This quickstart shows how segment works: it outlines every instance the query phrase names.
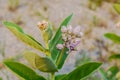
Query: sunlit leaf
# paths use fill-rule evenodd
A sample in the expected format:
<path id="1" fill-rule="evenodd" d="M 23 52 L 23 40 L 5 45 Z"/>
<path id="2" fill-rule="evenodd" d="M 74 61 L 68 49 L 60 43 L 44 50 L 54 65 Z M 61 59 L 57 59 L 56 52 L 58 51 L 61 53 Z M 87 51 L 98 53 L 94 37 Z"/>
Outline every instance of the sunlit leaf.
<path id="1" fill-rule="evenodd" d="M 57 72 L 58 71 L 56 66 L 53 62 L 53 61 L 46 57 L 42 58 L 44 57 L 35 56 L 35 64 L 36 68 L 40 70 L 40 71 L 47 72 Z"/>
<path id="2" fill-rule="evenodd" d="M 27 34 L 25 34 L 21 28 L 17 25 L 11 22 L 4 21 L 4 24 L 15 36 L 22 41 L 32 47 L 40 51 L 45 53 L 46 51 L 46 49 L 37 41 L 31 36 Z M 48 55 L 50 54 L 45 54 Z"/>
<path id="3" fill-rule="evenodd" d="M 27 60 L 30 65 L 34 68 L 36 68 L 35 63 L 35 56 L 39 56 L 38 55 L 34 53 L 29 51 L 25 51 L 24 54 L 25 59 Z"/>
<path id="4" fill-rule="evenodd" d="M 35 53 L 34 52 L 26 51 L 25 53 L 25 57 L 28 62 L 35 68 L 39 69 L 40 71 L 47 72 L 56 72 L 57 71 L 57 67 L 56 66 L 53 62 L 53 61 L 46 57 L 42 57 Z"/>

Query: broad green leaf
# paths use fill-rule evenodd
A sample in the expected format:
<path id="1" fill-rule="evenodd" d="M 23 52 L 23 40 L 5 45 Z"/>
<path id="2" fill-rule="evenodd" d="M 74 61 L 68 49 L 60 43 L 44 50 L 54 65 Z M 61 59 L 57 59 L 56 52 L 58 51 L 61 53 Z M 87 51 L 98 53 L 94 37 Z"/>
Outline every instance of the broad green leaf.
<path id="1" fill-rule="evenodd" d="M 120 4 L 116 3 L 113 5 L 114 8 L 117 12 L 118 13 L 120 14 Z"/>
<path id="2" fill-rule="evenodd" d="M 113 41 L 113 42 L 120 43 L 120 36 L 117 35 L 113 33 L 107 33 L 103 35 L 105 36 L 105 37 Z"/>
<path id="3" fill-rule="evenodd" d="M 47 57 L 45 57 L 35 56 L 35 64 L 36 68 L 40 70 L 40 71 L 47 72 L 57 72 L 58 71 L 56 66 L 52 60 Z"/>
<path id="4" fill-rule="evenodd" d="M 40 51 L 45 53 L 46 51 L 46 49 L 38 42 L 32 37 L 29 35 L 24 33 L 22 29 L 17 25 L 13 23 L 5 21 L 4 20 L 4 24 L 15 36 L 22 41 L 32 47 Z M 45 55 L 50 55 L 48 54 L 47 54 Z"/>
<path id="5" fill-rule="evenodd" d="M 61 35 L 61 29 L 63 26 L 67 26 L 69 23 L 73 15 L 72 13 L 71 15 L 66 18 L 65 19 L 61 24 L 54 37 L 50 42 L 49 45 L 50 50 L 51 54 L 53 60 L 56 61 L 58 58 L 61 52 L 62 51 L 59 51 L 56 47 L 57 44 L 59 43 L 63 43 L 62 36 L 61 37 L 62 33 Z M 64 62 L 67 57 L 66 52 L 63 53 L 65 54 L 63 59 L 61 63 L 60 62 L 60 66 L 57 67 L 60 68 L 61 68 L 64 63 Z"/>
<path id="6" fill-rule="evenodd" d="M 4 64 L 11 70 L 16 74 L 26 80 L 47 80 L 41 76 L 37 75 L 33 70 L 26 66 L 18 62 L 6 61 L 4 61 Z"/>
<path id="7" fill-rule="evenodd" d="M 113 66 L 108 69 L 107 73 L 110 73 L 109 77 L 108 75 L 109 79 L 110 80 L 114 80 L 114 79 L 116 75 L 119 71 L 119 68 L 117 66 Z"/>
<path id="8" fill-rule="evenodd" d="M 109 59 L 120 59 L 120 54 L 114 54 L 110 56 Z"/>
<path id="9" fill-rule="evenodd" d="M 107 74 L 103 69 L 99 69 L 99 71 L 103 80 L 108 80 L 107 75 Z"/>
<path id="10" fill-rule="evenodd" d="M 113 66 L 109 68 L 107 72 L 109 72 L 109 71 L 115 74 L 119 71 L 119 68 L 117 66 Z"/>
<path id="11" fill-rule="evenodd" d="M 52 61 L 51 59 L 50 61 L 50 59 L 46 57 L 42 57 L 33 52 L 27 51 L 25 53 L 25 57 L 28 62 L 35 68 L 39 69 L 40 71 L 47 72 L 56 72 L 57 71 L 57 67 L 56 66 Z"/>
<path id="12" fill-rule="evenodd" d="M 55 76 L 55 80 L 59 80 L 66 76 L 66 74 L 60 74 Z"/>
<path id="13" fill-rule="evenodd" d="M 102 64 L 103 63 L 94 62 L 91 62 L 84 64 L 80 66 L 71 72 L 61 79 L 62 80 L 80 80 L 86 77 L 99 68 Z"/>

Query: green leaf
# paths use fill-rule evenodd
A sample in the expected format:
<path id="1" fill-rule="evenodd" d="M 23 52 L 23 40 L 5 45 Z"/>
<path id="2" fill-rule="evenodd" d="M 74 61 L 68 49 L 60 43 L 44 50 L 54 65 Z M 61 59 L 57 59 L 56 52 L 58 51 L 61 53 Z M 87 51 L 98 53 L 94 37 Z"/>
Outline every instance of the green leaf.
<path id="1" fill-rule="evenodd" d="M 99 69 L 99 71 L 103 80 L 108 80 L 107 75 L 107 74 L 103 69 Z"/>
<path id="2" fill-rule="evenodd" d="M 96 70 L 97 69 L 102 65 L 102 63 L 94 62 L 90 62 L 85 64 L 84 64 L 80 66 L 71 72 L 61 79 L 62 80 L 80 80 L 86 77 Z"/>
<path id="3" fill-rule="evenodd" d="M 46 49 L 37 41 L 32 37 L 29 35 L 24 33 L 22 29 L 17 25 L 11 22 L 4 21 L 4 25 L 18 38 L 19 39 L 33 48 L 34 48 L 40 51 L 45 53 L 46 51 Z M 45 54 L 48 55 L 50 54 Z"/>
<path id="4" fill-rule="evenodd" d="M 109 59 L 120 59 L 120 54 L 114 54 L 110 56 Z"/>
<path id="5" fill-rule="evenodd" d="M 60 74 L 55 76 L 55 80 L 59 80 L 66 76 L 66 74 Z"/>
<path id="6" fill-rule="evenodd" d="M 105 37 L 113 41 L 113 42 L 120 43 L 120 36 L 117 35 L 113 33 L 107 33 L 103 35 L 105 36 Z"/>
<path id="7" fill-rule="evenodd" d="M 64 26 L 67 26 L 69 23 L 73 15 L 73 14 L 70 15 L 66 18 L 65 19 L 61 24 L 54 37 L 50 42 L 49 45 L 50 51 L 52 55 L 52 58 L 55 62 L 59 56 L 61 52 L 62 51 L 59 51 L 56 47 L 57 44 L 59 43 L 63 43 L 61 32 L 61 28 Z M 61 66 L 58 68 L 61 68 L 64 63 L 65 60 L 67 56 L 65 56 L 64 55 L 64 59 Z M 66 55 L 66 53 L 64 54 Z"/>
<path id="8" fill-rule="evenodd" d="M 116 10 L 119 15 L 120 13 L 120 4 L 116 3 L 113 5 L 113 6 L 115 10 Z"/>
<path id="9" fill-rule="evenodd" d="M 58 71 L 56 66 L 53 62 L 52 60 L 51 60 L 47 57 L 44 58 L 37 56 L 35 58 L 35 65 L 40 71 L 47 72 L 57 72 Z"/>
<path id="10" fill-rule="evenodd" d="M 56 45 L 59 43 L 63 43 L 61 31 L 61 29 L 63 26 L 67 26 L 69 23 L 73 15 L 72 13 L 71 15 L 70 15 L 66 18 L 65 19 L 60 25 L 60 26 L 55 35 L 53 39 L 50 41 L 49 46 L 52 58 L 55 62 L 56 62 L 60 55 L 61 51 L 56 48 Z M 59 69 L 62 68 L 63 65 L 67 57 L 66 51 L 65 51 L 62 59 L 59 65 L 58 66 Z"/>
<path id="11" fill-rule="evenodd" d="M 51 40 L 53 33 L 52 26 L 49 22 L 47 29 L 43 31 L 41 31 L 43 39 L 45 43 L 47 48 L 49 48 L 49 40 Z"/>
<path id="12" fill-rule="evenodd" d="M 112 78 L 115 78 L 117 73 L 119 72 L 119 68 L 117 66 L 113 66 L 108 69 L 107 73 L 112 73 L 108 76 L 109 78 L 109 80 L 115 80 Z"/>
<path id="13" fill-rule="evenodd" d="M 57 64 L 58 69 L 61 69 L 68 55 L 66 52 L 69 50 L 67 48 L 65 48 L 64 52 L 63 52 L 63 56 L 62 53 L 61 53 L 58 55 L 58 58 L 60 58 L 61 55 L 62 55 L 62 57 L 59 63 L 58 62 L 59 59 L 57 59 L 56 64 Z M 62 51 L 61 52 L 62 52 Z"/>
<path id="14" fill-rule="evenodd" d="M 3 80 L 1 77 L 0 80 Z"/>
<path id="15" fill-rule="evenodd" d="M 33 52 L 27 51 L 25 53 L 25 57 L 28 62 L 35 68 L 39 69 L 40 71 L 47 72 L 56 72 L 57 71 L 57 67 L 56 66 L 52 61 L 51 59 L 50 61 L 50 59 L 46 57 L 42 57 Z"/>
<path id="16" fill-rule="evenodd" d="M 20 63 L 16 62 L 8 61 L 4 61 L 4 64 L 11 70 L 16 74 L 26 80 L 47 80 L 41 76 L 37 75 L 33 70 L 26 66 Z"/>

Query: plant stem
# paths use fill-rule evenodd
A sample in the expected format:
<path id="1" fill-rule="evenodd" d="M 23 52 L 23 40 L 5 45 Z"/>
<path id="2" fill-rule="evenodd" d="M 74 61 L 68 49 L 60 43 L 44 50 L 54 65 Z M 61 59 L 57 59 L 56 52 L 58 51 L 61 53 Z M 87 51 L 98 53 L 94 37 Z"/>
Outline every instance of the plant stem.
<path id="1" fill-rule="evenodd" d="M 58 66 L 64 54 L 64 52 L 65 48 L 63 48 L 57 61 L 56 62 L 57 67 Z"/>
<path id="2" fill-rule="evenodd" d="M 51 80 L 55 80 L 55 73 L 53 73 L 55 72 L 51 73 Z"/>

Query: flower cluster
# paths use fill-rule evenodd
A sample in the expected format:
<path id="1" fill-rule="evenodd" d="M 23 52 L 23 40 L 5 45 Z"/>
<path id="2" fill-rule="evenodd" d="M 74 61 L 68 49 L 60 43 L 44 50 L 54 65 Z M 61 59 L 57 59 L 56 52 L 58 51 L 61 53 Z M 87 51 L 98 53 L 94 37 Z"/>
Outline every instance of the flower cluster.
<path id="1" fill-rule="evenodd" d="M 71 25 L 67 26 L 68 27 L 64 26 L 61 28 L 62 35 L 62 38 L 64 42 L 63 44 L 57 44 L 57 46 L 56 47 L 61 50 L 61 49 L 65 48 L 65 47 L 69 49 L 69 52 L 73 51 L 74 49 L 75 51 L 76 46 L 80 43 L 81 37 L 83 34 L 80 30 L 80 26 L 78 26 L 73 29 Z"/>

